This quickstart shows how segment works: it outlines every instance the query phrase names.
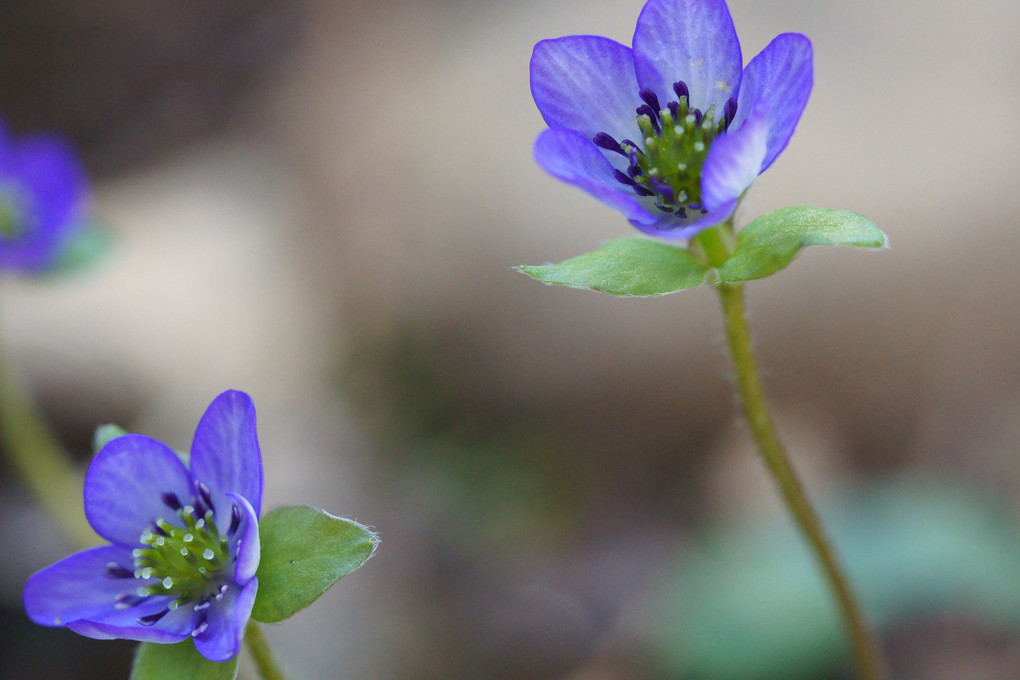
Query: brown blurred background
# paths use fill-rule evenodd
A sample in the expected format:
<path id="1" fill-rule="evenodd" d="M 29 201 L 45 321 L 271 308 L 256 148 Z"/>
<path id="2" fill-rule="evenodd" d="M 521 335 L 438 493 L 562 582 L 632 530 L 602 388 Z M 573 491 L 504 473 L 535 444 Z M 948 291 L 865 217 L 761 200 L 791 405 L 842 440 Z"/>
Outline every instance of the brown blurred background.
<path id="1" fill-rule="evenodd" d="M 14 131 L 58 129 L 75 139 L 94 177 L 94 214 L 118 237 L 115 249 L 96 270 L 53 282 L 0 281 L 0 336 L 53 425 L 84 466 L 93 426 L 112 421 L 185 449 L 204 406 L 223 388 L 245 388 L 255 399 L 267 472 L 266 504 L 311 503 L 375 526 L 384 540 L 376 557 L 310 608 L 267 633 L 294 678 L 639 680 L 850 677 L 838 625 L 736 418 L 716 301 L 708 289 L 642 302 L 542 286 L 510 271 L 512 265 L 564 259 L 631 231 L 625 221 L 587 196 L 544 175 L 531 159 L 531 142 L 544 126 L 528 92 L 528 60 L 536 40 L 574 33 L 604 34 L 629 44 L 641 0 L 293 2 L 17 1 L 0 7 L 0 113 Z M 879 626 L 897 678 L 1004 680 L 1020 677 L 1020 334 L 1017 212 L 1020 5 L 1009 2 L 731 0 L 746 62 L 781 31 L 803 31 L 815 43 L 815 89 L 793 142 L 745 201 L 749 217 L 792 203 L 848 208 L 870 217 L 889 233 L 892 249 L 881 254 L 816 249 L 748 292 L 757 346 L 778 420 Z M 98 642 L 29 624 L 19 606 L 25 577 L 69 550 L 0 461 L 0 679 L 127 677 L 132 644 Z"/>

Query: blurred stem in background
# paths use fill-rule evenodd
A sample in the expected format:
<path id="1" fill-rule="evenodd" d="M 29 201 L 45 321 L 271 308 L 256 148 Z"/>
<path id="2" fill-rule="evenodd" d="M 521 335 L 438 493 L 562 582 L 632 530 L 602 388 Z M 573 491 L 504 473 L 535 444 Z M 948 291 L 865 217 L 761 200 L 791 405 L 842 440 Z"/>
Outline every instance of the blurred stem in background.
<path id="1" fill-rule="evenodd" d="M 744 307 L 743 286 L 723 284 L 717 287 L 724 314 L 725 326 L 731 357 L 735 370 L 744 413 L 762 457 L 799 529 L 812 548 L 836 598 L 850 639 L 861 680 L 879 680 L 886 676 L 877 641 L 867 624 L 837 557 L 776 433 L 768 408 L 757 369 Z M 720 239 L 717 243 L 706 244 L 706 254 L 725 247 Z"/>
<path id="2" fill-rule="evenodd" d="M 89 547 L 96 543 L 96 537 L 86 520 L 81 504 L 82 474 L 70 459 L 29 398 L 21 388 L 12 359 L 0 341 L 0 442 L 9 462 L 70 542 L 77 547 Z"/>
<path id="3" fill-rule="evenodd" d="M 256 667 L 261 680 L 285 680 L 285 677 L 277 665 L 261 628 L 255 621 L 249 621 L 245 631 L 244 639 L 249 652 Z"/>

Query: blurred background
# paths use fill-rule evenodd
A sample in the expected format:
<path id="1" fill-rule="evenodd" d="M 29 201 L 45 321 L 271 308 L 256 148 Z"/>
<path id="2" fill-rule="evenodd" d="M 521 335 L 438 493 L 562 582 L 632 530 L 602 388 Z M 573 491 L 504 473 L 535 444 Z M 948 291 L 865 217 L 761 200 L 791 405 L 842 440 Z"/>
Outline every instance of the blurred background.
<path id="1" fill-rule="evenodd" d="M 186 449 L 203 408 L 224 388 L 245 389 L 256 399 L 267 475 L 266 507 L 307 502 L 372 525 L 384 539 L 376 556 L 308 609 L 266 632 L 293 679 L 824 680 L 852 677 L 838 620 L 737 418 L 716 300 L 708 288 L 640 302 L 540 285 L 510 270 L 512 265 L 562 260 L 632 231 L 623 219 L 580 192 L 546 176 L 531 160 L 531 144 L 543 125 L 529 93 L 528 64 L 535 41 L 573 33 L 605 34 L 628 45 L 642 0 L 385 1 L 263 0 L 216 2 L 20 0 L 3 4 L 0 35 L 0 114 L 15 133 L 55 129 L 73 138 L 92 174 L 94 215 L 117 237 L 114 250 L 96 269 L 53 281 L 0 280 L 0 339 L 16 360 L 20 378 L 83 467 L 94 426 L 110 421 Z M 803 31 L 815 43 L 815 88 L 796 135 L 777 164 L 756 182 L 744 207 L 749 217 L 792 203 L 848 208 L 874 219 L 891 237 L 889 252 L 811 249 L 781 275 L 749 286 L 758 353 L 779 425 L 858 585 L 898 678 L 991 680 L 1020 678 L 1020 277 L 1018 249 L 1020 6 L 1012 2 L 730 0 L 746 62 L 780 32 Z M 26 576 L 70 550 L 0 460 L 0 680 L 127 677 L 133 643 L 94 641 L 28 623 L 20 604 Z"/>

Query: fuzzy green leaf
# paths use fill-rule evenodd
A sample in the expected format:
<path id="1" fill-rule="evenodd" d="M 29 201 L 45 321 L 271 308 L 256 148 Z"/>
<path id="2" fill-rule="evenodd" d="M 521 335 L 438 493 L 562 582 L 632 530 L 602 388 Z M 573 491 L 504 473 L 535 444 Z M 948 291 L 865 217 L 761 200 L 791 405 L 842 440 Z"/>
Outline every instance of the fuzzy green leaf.
<path id="1" fill-rule="evenodd" d="M 640 237 L 626 237 L 609 242 L 594 251 L 551 265 L 517 267 L 519 271 L 541 282 L 610 293 L 619 296 L 635 296 L 640 297 L 662 295 L 698 286 L 703 283 L 708 270 L 706 266 L 696 261 L 684 248 Z"/>
<path id="2" fill-rule="evenodd" d="M 887 236 L 869 220 L 852 212 L 806 206 L 784 208 L 757 218 L 740 231 L 735 249 L 730 258 L 719 269 L 720 279 L 725 282 L 739 282 L 766 277 L 786 267 L 804 247 L 814 245 L 840 245 L 876 249 L 887 247 Z"/>
<path id="3" fill-rule="evenodd" d="M 136 652 L 131 674 L 131 680 L 179 680 L 183 678 L 190 680 L 232 680 L 237 676 L 238 658 L 220 663 L 210 661 L 199 653 L 190 638 L 179 643 L 173 644 L 141 643 Z"/>
<path id="4" fill-rule="evenodd" d="M 287 506 L 268 513 L 260 522 L 261 556 L 257 574 L 259 583 L 252 619 L 270 623 L 285 619 L 314 601 L 338 580 L 364 564 L 373 554 L 378 543 L 378 536 L 366 527 L 350 520 L 335 517 L 321 510 L 307 506 Z"/>

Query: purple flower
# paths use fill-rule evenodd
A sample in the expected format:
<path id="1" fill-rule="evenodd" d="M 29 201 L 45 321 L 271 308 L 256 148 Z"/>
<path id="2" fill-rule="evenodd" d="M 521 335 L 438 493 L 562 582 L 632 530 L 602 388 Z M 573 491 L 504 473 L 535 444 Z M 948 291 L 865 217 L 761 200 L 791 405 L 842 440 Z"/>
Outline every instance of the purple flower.
<path id="1" fill-rule="evenodd" d="M 5 126 L 0 121 L 0 269 L 12 269 L 29 272 L 41 272 L 50 268 L 82 226 L 87 188 L 85 173 L 74 152 L 64 140 L 56 136 L 37 134 L 14 140 L 8 137 Z"/>
<path id="2" fill-rule="evenodd" d="M 76 553 L 30 576 L 24 590 L 24 606 L 30 618 L 41 625 L 64 626 L 80 634 L 99 639 L 119 638 L 171 644 L 192 637 L 199 653 L 215 662 L 234 658 L 254 604 L 258 583 L 255 574 L 260 559 L 259 522 L 263 476 L 253 403 L 246 393 L 230 390 L 218 396 L 207 409 L 196 429 L 188 468 L 168 446 L 143 435 L 123 435 L 112 440 L 93 458 L 84 483 L 84 511 L 95 532 L 112 543 Z"/>
<path id="3" fill-rule="evenodd" d="M 638 230 L 660 238 L 685 239 L 729 219 L 744 191 L 785 149 L 808 99 L 812 85 L 812 47 L 806 36 L 788 32 L 777 37 L 743 69 L 739 42 L 725 0 L 648 0 L 639 16 L 632 49 L 601 36 L 569 36 L 537 43 L 531 62 L 531 88 L 535 102 L 549 127 L 537 139 L 534 152 L 537 161 L 549 174 L 578 187 L 623 213 Z"/>

